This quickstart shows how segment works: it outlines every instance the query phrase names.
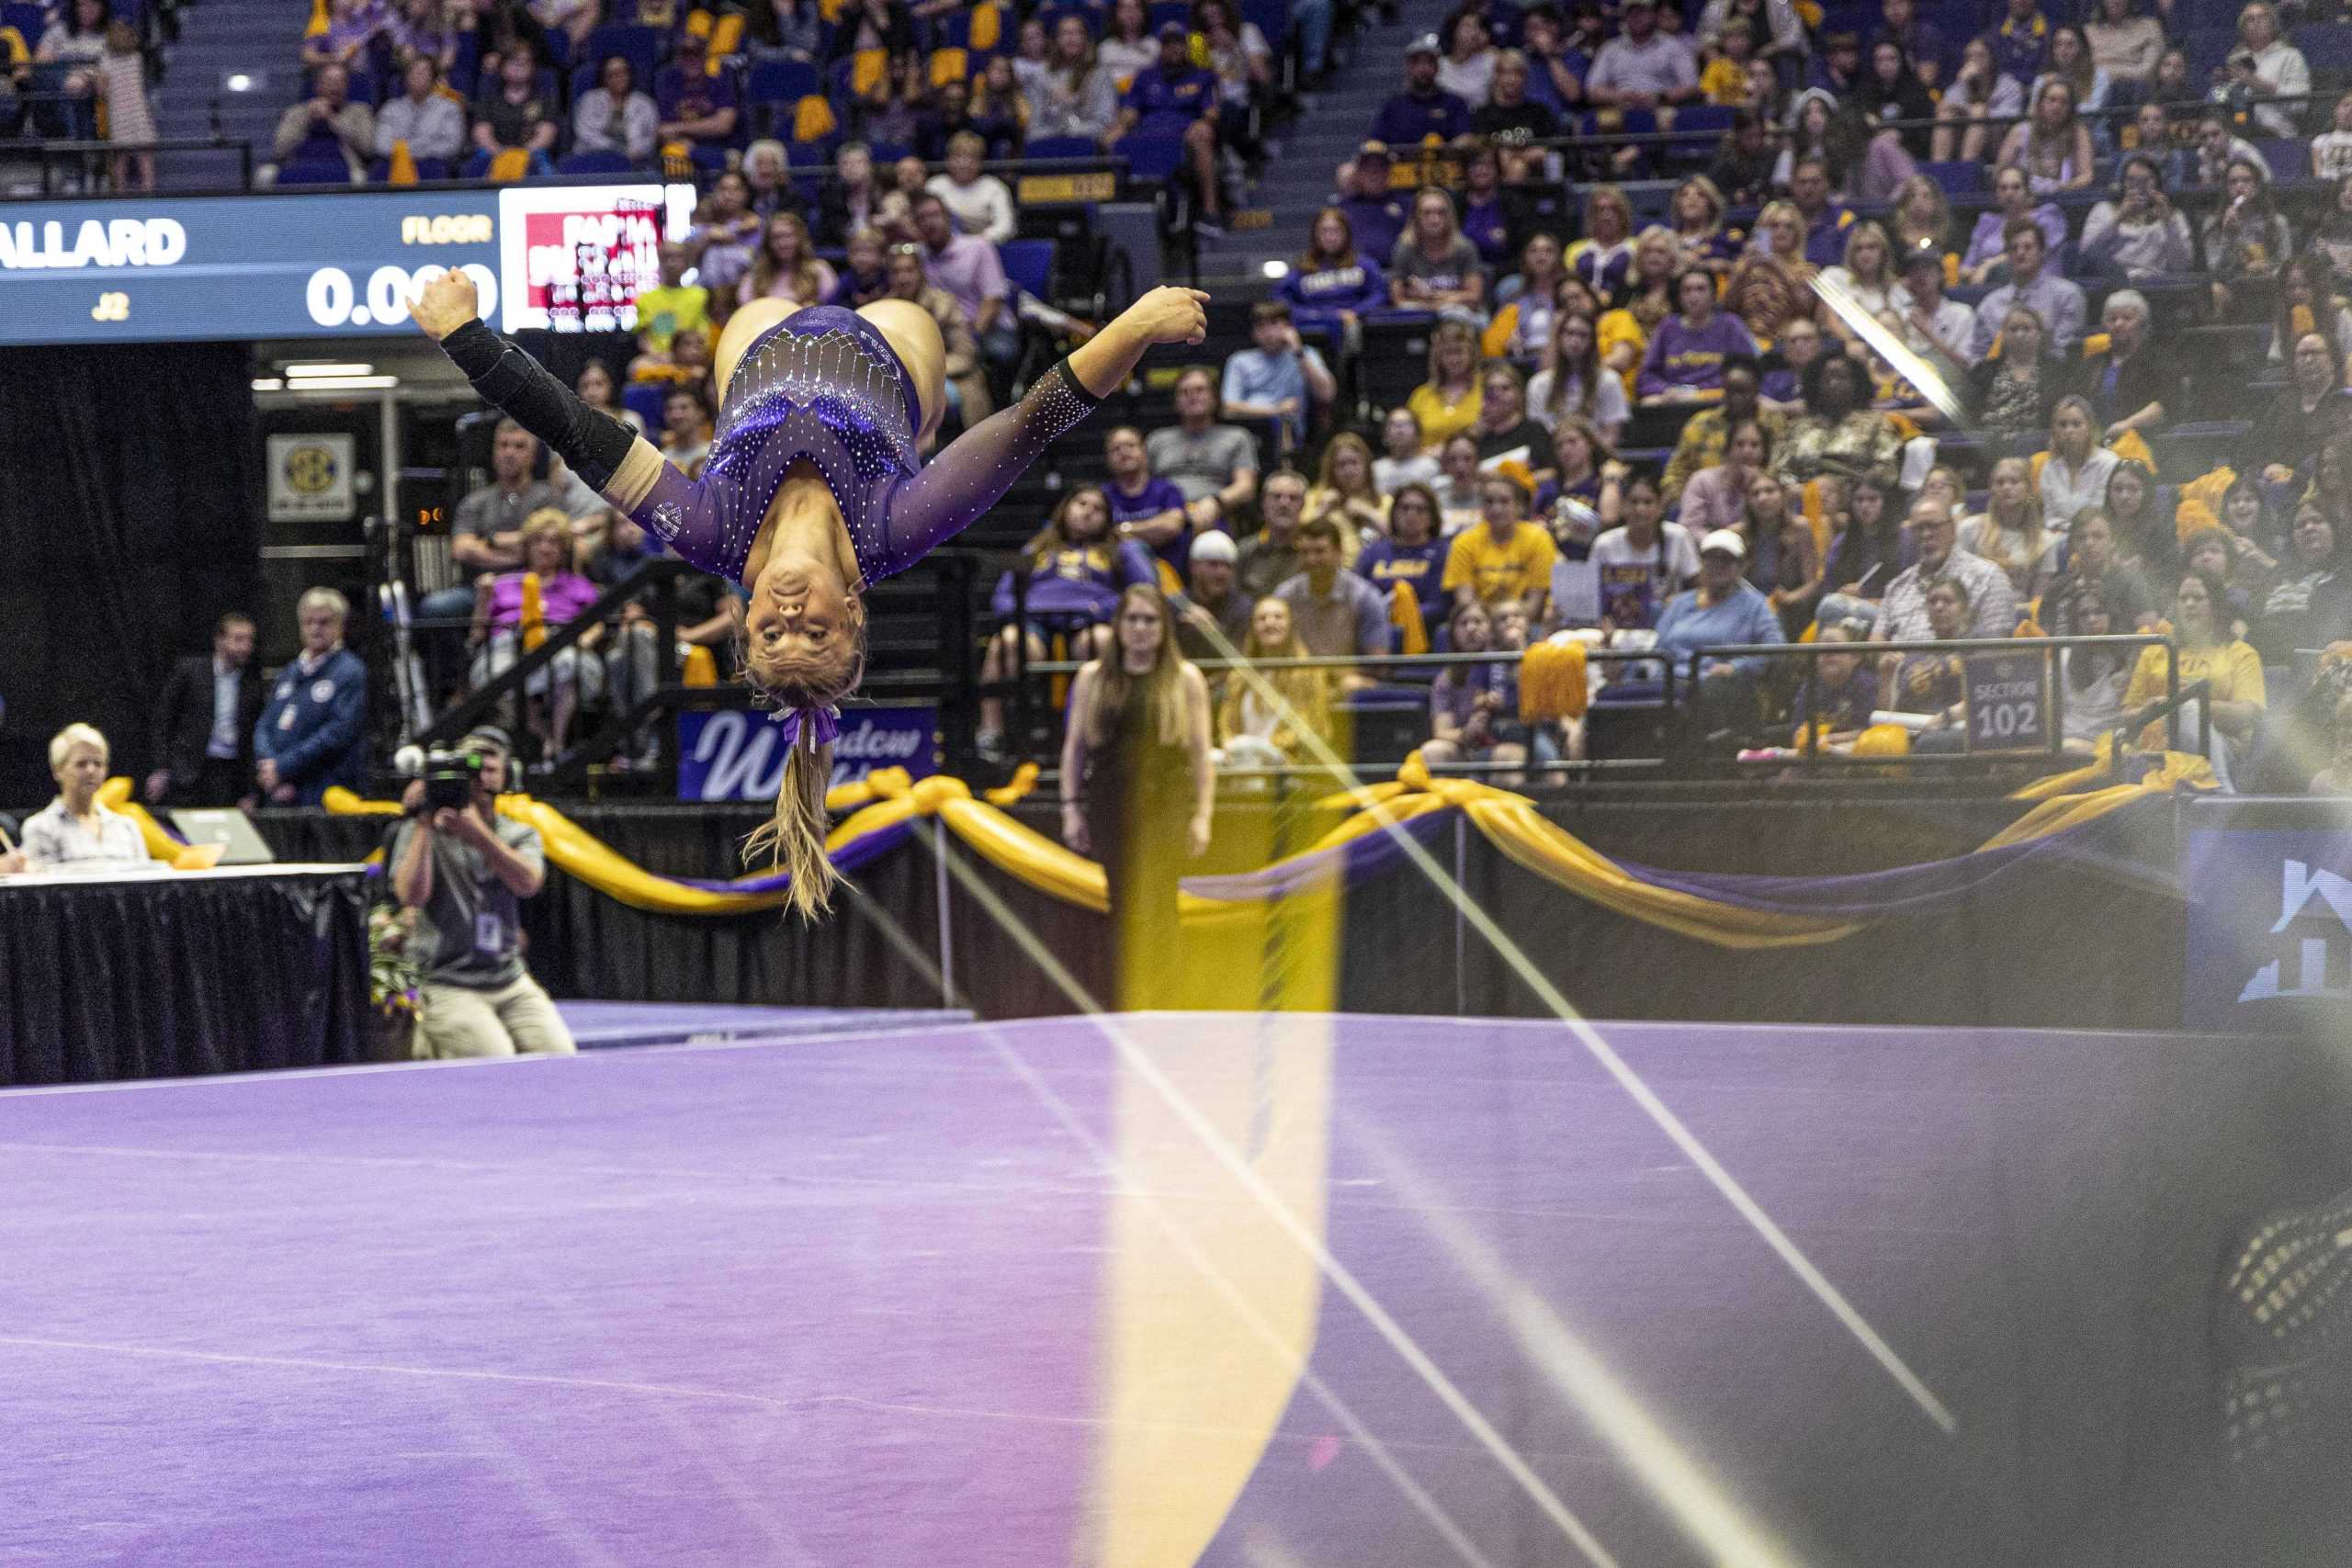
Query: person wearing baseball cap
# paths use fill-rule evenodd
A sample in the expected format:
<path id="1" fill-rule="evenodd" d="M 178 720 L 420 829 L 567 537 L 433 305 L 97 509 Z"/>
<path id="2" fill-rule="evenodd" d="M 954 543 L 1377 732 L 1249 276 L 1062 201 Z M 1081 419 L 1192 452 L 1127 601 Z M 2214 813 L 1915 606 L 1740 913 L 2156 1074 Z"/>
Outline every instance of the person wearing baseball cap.
<path id="1" fill-rule="evenodd" d="M 1937 241 L 1925 237 L 1904 249 L 1898 258 L 1902 277 L 1889 296 L 1906 344 L 1913 351 L 1929 359 L 1951 382 L 1961 381 L 1973 363 L 1969 355 L 1975 316 L 1970 308 L 1944 297 L 1945 254 Z"/>
<path id="2" fill-rule="evenodd" d="M 1469 105 L 1456 95 L 1442 89 L 1438 82 L 1442 53 L 1436 35 L 1430 34 L 1415 39 L 1405 50 L 1405 89 L 1384 104 L 1371 127 L 1371 135 L 1391 147 L 1417 148 L 1429 141 L 1446 142 L 1473 132 L 1473 117 Z"/>
<path id="3" fill-rule="evenodd" d="M 1674 595 L 1658 620 L 1656 647 L 1663 654 L 1677 657 L 1678 669 L 1686 669 L 1698 650 L 1730 646 L 1781 644 L 1785 639 L 1779 617 L 1768 597 L 1745 580 L 1748 542 L 1736 528 L 1716 528 L 1701 538 L 1699 586 Z M 1763 655 L 1708 658 L 1701 664 L 1694 739 L 1705 738 L 1712 749 L 1718 739 L 1751 735 L 1761 719 L 1759 687 L 1769 661 Z"/>
<path id="4" fill-rule="evenodd" d="M 1403 197 L 1391 187 L 1392 152 L 1387 143 L 1374 137 L 1363 142 L 1354 159 L 1342 170 L 1342 188 L 1337 209 L 1349 224 L 1356 255 L 1377 268 L 1385 268 L 1405 230 L 1408 213 Z M 1385 278 L 1372 295 L 1379 307 L 1386 304 Z"/>
<path id="5" fill-rule="evenodd" d="M 401 799 L 406 818 L 395 830 L 387 852 L 392 894 L 416 919 L 405 950 L 420 961 L 419 1055 L 440 1058 L 574 1053 L 575 1042 L 545 989 L 526 972 L 521 955 L 520 901 L 537 895 L 545 882 L 545 853 L 537 829 L 495 811 L 496 797 L 506 788 L 513 744 L 503 728 L 477 725 L 453 750 L 463 764 L 441 763 L 441 770 L 469 773 L 466 806 L 427 808 L 427 777 L 412 779 Z"/>
<path id="6" fill-rule="evenodd" d="M 1105 151 L 1114 151 L 1120 140 L 1138 130 L 1156 134 L 1181 134 L 1200 205 L 1195 230 L 1222 233 L 1222 189 L 1218 175 L 1216 126 L 1218 82 L 1214 73 L 1192 64 L 1189 33 L 1182 22 L 1170 20 L 1158 28 L 1159 60 L 1156 67 L 1136 73 L 1123 96 L 1118 116 L 1104 137 Z"/>
<path id="7" fill-rule="evenodd" d="M 1180 651 L 1189 660 L 1223 660 L 1232 657 L 1230 649 L 1239 648 L 1247 635 L 1251 607 L 1250 596 L 1238 587 L 1238 544 L 1229 533 L 1213 529 L 1197 535 L 1189 552 L 1185 592 L 1170 596 Z M 1224 672 L 1209 672 L 1213 693 L 1221 694 Z"/>

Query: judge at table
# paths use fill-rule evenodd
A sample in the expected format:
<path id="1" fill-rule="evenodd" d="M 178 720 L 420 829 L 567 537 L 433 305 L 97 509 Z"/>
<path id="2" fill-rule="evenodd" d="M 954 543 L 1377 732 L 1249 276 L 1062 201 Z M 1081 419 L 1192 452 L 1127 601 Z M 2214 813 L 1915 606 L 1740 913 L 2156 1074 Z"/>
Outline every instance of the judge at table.
<path id="1" fill-rule="evenodd" d="M 31 871 L 103 871 L 114 867 L 144 868 L 151 862 L 139 827 L 129 818 L 97 802 L 96 792 L 107 777 L 109 747 L 104 736 L 91 725 L 77 723 L 67 726 L 49 744 L 49 761 L 61 794 L 48 807 L 23 824 L 23 852 Z"/>

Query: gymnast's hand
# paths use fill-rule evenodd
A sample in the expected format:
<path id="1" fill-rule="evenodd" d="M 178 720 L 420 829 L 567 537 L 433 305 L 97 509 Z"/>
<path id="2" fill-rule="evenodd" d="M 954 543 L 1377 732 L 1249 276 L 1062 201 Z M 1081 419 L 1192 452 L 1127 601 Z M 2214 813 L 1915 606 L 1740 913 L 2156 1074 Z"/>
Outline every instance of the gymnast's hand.
<path id="1" fill-rule="evenodd" d="M 1204 341 L 1206 332 L 1205 307 L 1210 296 L 1202 290 L 1172 286 L 1159 286 L 1130 305 L 1122 316 L 1151 344 L 1197 344 Z"/>
<path id="2" fill-rule="evenodd" d="M 479 300 L 477 288 L 470 276 L 461 270 L 453 268 L 429 282 L 411 303 L 412 316 L 419 327 L 436 343 L 479 315 Z"/>

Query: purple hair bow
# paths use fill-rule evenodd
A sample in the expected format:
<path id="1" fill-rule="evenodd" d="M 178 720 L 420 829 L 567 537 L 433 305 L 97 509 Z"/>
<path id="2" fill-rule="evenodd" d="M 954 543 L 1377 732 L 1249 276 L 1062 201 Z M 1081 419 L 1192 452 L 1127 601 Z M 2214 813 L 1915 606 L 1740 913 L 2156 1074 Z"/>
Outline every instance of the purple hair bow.
<path id="1" fill-rule="evenodd" d="M 774 710 L 769 714 L 769 721 L 782 725 L 784 743 L 787 752 L 807 736 L 811 750 L 832 744 L 839 735 L 840 708 L 837 705 Z"/>

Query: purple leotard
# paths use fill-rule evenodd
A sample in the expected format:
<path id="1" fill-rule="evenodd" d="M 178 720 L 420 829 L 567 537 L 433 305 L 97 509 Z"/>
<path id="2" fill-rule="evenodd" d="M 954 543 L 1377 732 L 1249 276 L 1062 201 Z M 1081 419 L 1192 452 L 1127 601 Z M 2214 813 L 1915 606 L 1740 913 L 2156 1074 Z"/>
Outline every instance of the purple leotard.
<path id="1" fill-rule="evenodd" d="M 802 309 L 756 338 L 730 377 L 704 476 L 690 481 L 668 464 L 631 516 L 691 564 L 740 582 L 752 544 L 789 468 L 804 459 L 817 468 L 838 503 L 866 585 L 903 570 L 986 513 L 1057 436 L 1083 420 L 1098 402 L 1078 387 L 1064 363 L 1037 379 L 1022 400 L 968 430 L 924 467 L 914 451 L 920 408 L 912 378 L 881 331 L 849 309 L 820 306 Z"/>

